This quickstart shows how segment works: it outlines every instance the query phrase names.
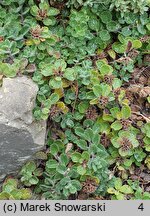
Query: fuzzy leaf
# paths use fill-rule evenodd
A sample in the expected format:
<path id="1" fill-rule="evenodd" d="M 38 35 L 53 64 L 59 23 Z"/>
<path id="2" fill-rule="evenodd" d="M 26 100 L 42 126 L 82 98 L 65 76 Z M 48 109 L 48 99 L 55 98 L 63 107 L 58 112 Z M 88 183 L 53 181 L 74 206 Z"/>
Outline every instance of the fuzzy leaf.
<path id="1" fill-rule="evenodd" d="M 115 130 L 116 131 L 120 130 L 122 127 L 122 125 L 120 121 L 118 120 L 117 120 L 111 124 L 111 128 Z"/>

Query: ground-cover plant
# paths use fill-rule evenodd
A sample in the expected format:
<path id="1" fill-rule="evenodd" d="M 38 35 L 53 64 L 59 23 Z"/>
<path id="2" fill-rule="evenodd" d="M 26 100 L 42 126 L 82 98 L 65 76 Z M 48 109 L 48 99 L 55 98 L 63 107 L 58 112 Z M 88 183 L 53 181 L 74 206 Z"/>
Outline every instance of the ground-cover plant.
<path id="1" fill-rule="evenodd" d="M 87 199 L 97 196 L 107 199 L 149 199 L 149 191 L 148 182 L 145 176 L 149 175 L 150 163 L 149 153 L 150 149 L 149 123 L 150 119 L 149 112 L 150 108 L 149 103 L 149 75 L 150 25 L 147 1 L 127 1 L 123 3 L 117 0 L 111 1 L 80 1 L 76 0 L 64 1 L 43 1 L 25 0 L 19 1 L 12 0 L 0 2 L 0 84 L 4 77 L 12 77 L 24 74 L 31 77 L 39 86 L 37 101 L 33 114 L 36 120 L 47 120 L 48 130 L 48 135 L 46 143 L 46 150 L 37 154 L 37 160 L 29 162 L 22 167 L 18 177 L 21 183 L 28 188 L 32 188 L 32 192 L 47 199 L 77 199 L 85 194 Z M 21 199 L 30 198 L 29 196 L 15 195 L 5 194 L 18 189 L 16 185 L 11 191 L 2 191 L 0 196 L 5 199 Z M 15 19 L 15 29 L 11 26 Z M 136 178 L 137 183 L 133 184 Z"/>
<path id="2" fill-rule="evenodd" d="M 149 200 L 150 198 L 150 194 L 148 192 L 144 192 L 140 186 L 139 185 L 138 181 L 132 182 L 134 181 L 128 180 L 126 184 L 123 184 L 122 180 L 120 178 L 116 178 L 115 180 L 114 178 L 114 188 L 112 187 L 108 188 L 108 192 L 109 194 L 113 194 L 112 199 L 119 200 L 125 200 L 130 198 L 130 200 Z"/>
<path id="3" fill-rule="evenodd" d="M 10 178 L 6 179 L 5 180 L 3 183 L 2 188 L 2 192 L 0 192 L 0 200 L 23 200 L 30 199 L 32 196 L 32 191 L 30 189 L 26 188 L 24 188 L 21 186 L 18 187 L 18 179 Z"/>

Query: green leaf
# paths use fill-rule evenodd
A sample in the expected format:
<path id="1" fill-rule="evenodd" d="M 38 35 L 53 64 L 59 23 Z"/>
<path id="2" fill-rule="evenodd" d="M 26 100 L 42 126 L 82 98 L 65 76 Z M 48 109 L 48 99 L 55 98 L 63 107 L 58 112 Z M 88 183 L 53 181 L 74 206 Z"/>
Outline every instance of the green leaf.
<path id="1" fill-rule="evenodd" d="M 47 160 L 47 154 L 45 152 L 41 151 L 37 152 L 35 155 L 36 159 L 43 160 Z"/>
<path id="2" fill-rule="evenodd" d="M 56 60 L 56 62 L 54 64 L 54 68 L 57 68 L 57 70 L 65 71 L 65 70 L 67 66 L 66 61 L 65 63 L 64 59 L 60 59 Z"/>
<path id="3" fill-rule="evenodd" d="M 110 57 L 115 60 L 116 58 L 116 54 L 113 50 L 109 50 L 107 51 Z"/>
<path id="4" fill-rule="evenodd" d="M 21 199 L 23 200 L 27 200 L 31 199 L 32 195 L 32 191 L 29 189 L 27 188 L 23 188 L 20 190 L 22 194 Z"/>
<path id="5" fill-rule="evenodd" d="M 99 145 L 100 143 L 100 135 L 98 134 L 94 134 L 94 136 L 92 138 L 92 143 L 95 145 Z"/>
<path id="6" fill-rule="evenodd" d="M 122 186 L 122 180 L 120 178 L 116 178 L 115 183 L 115 188 L 116 190 L 120 190 L 120 189 Z"/>
<path id="7" fill-rule="evenodd" d="M 93 91 L 95 95 L 95 96 L 100 97 L 102 94 L 102 90 L 100 85 L 94 85 L 93 90 Z"/>
<path id="8" fill-rule="evenodd" d="M 102 41 L 106 41 L 110 40 L 111 37 L 110 36 L 109 32 L 107 30 L 103 30 L 101 31 L 100 31 L 99 35 L 102 40 Z"/>
<path id="9" fill-rule="evenodd" d="M 68 164 L 69 160 L 66 154 L 64 153 L 63 152 L 60 156 L 60 160 L 61 164 L 66 166 Z"/>
<path id="10" fill-rule="evenodd" d="M 22 194 L 20 190 L 18 189 L 13 189 L 15 190 L 11 191 L 9 200 L 10 199 L 11 201 L 11 199 L 16 200 L 20 200 L 22 196 Z"/>
<path id="11" fill-rule="evenodd" d="M 72 68 L 67 68 L 64 73 L 63 77 L 70 81 L 74 81 L 76 78 L 76 74 L 74 69 Z"/>
<path id="12" fill-rule="evenodd" d="M 104 113 L 102 117 L 104 121 L 113 122 L 114 120 L 113 116 L 110 114 L 108 114 Z"/>
<path id="13" fill-rule="evenodd" d="M 55 16 L 59 14 L 61 12 L 56 8 L 50 7 L 48 10 L 48 11 L 47 15 L 50 16 Z"/>
<path id="14" fill-rule="evenodd" d="M 65 165 L 59 164 L 56 170 L 57 170 L 57 172 L 63 175 L 65 175 L 66 171 L 67 171 L 67 167 Z"/>
<path id="15" fill-rule="evenodd" d="M 51 26 L 55 25 L 56 21 L 56 19 L 54 18 L 47 18 L 43 20 L 44 25 L 47 26 Z"/>
<path id="16" fill-rule="evenodd" d="M 115 130 L 116 131 L 120 130 L 122 127 L 122 125 L 120 121 L 117 120 L 111 124 L 111 128 Z"/>
<path id="17" fill-rule="evenodd" d="M 139 40 L 133 40 L 132 43 L 132 48 L 133 48 L 137 49 L 142 47 L 142 42 Z"/>
<path id="18" fill-rule="evenodd" d="M 113 137 L 111 140 L 112 145 L 116 148 L 119 148 L 120 147 L 120 143 L 118 141 L 118 137 Z"/>
<path id="19" fill-rule="evenodd" d="M 3 76 L 10 77 L 11 78 L 16 76 L 17 72 L 17 66 L 16 68 L 11 65 L 10 65 L 6 63 L 2 63 L 1 61 L 0 66 L 0 75 L 5 75 Z"/>
<path id="20" fill-rule="evenodd" d="M 110 111 L 113 117 L 116 118 L 117 118 L 118 113 L 120 113 L 120 109 L 118 107 L 114 107 L 110 109 Z"/>
<path id="21" fill-rule="evenodd" d="M 122 28 L 122 34 L 126 37 L 131 35 L 132 33 L 132 32 L 129 27 L 126 27 Z"/>
<path id="22" fill-rule="evenodd" d="M 79 136 L 84 138 L 84 129 L 80 127 L 76 127 L 75 130 L 75 134 Z"/>
<path id="23" fill-rule="evenodd" d="M 120 188 L 120 192 L 124 193 L 125 194 L 133 194 L 134 192 L 132 188 L 128 185 L 124 185 Z"/>
<path id="24" fill-rule="evenodd" d="M 150 138 L 150 123 L 146 123 L 144 126 L 143 128 L 142 126 L 142 132 L 145 133 L 148 138 Z"/>
<path id="25" fill-rule="evenodd" d="M 77 191 L 76 187 L 75 187 L 71 185 L 70 184 L 69 190 L 71 194 L 75 194 Z"/>
<path id="26" fill-rule="evenodd" d="M 39 180 L 36 176 L 33 176 L 29 181 L 29 182 L 31 185 L 35 185 L 38 184 Z"/>
<path id="27" fill-rule="evenodd" d="M 119 153 L 122 157 L 131 156 L 132 155 L 132 151 L 129 149 L 130 150 L 125 150 L 122 148 L 119 149 Z"/>
<path id="28" fill-rule="evenodd" d="M 102 95 L 102 96 L 106 97 L 110 95 L 108 94 L 110 94 L 112 89 L 110 85 L 103 83 L 101 83 Z"/>
<path id="29" fill-rule="evenodd" d="M 77 167 L 77 172 L 81 175 L 85 175 L 86 171 L 86 168 L 85 168 L 81 165 Z"/>
<path id="30" fill-rule="evenodd" d="M 27 171 L 32 172 L 36 169 L 36 165 L 34 161 L 31 161 L 26 164 L 25 165 L 23 168 L 25 168 Z"/>
<path id="31" fill-rule="evenodd" d="M 71 158 L 74 163 L 79 163 L 81 158 L 82 158 L 81 154 L 77 152 L 76 152 L 72 154 L 71 157 Z"/>
<path id="32" fill-rule="evenodd" d="M 117 23 L 119 22 L 111 21 L 109 22 L 108 22 L 106 26 L 108 31 L 110 32 L 114 32 L 118 31 L 118 30 L 120 27 L 121 26 Z"/>
<path id="33" fill-rule="evenodd" d="M 112 83 L 113 89 L 115 89 L 120 88 L 122 84 L 122 80 L 118 79 L 119 78 L 114 78 Z"/>
<path id="34" fill-rule="evenodd" d="M 50 153 L 53 155 L 57 155 L 57 154 L 59 150 L 58 146 L 56 144 L 52 144 L 50 147 Z"/>
<path id="35" fill-rule="evenodd" d="M 116 190 L 113 188 L 111 187 L 107 189 L 107 192 L 110 194 L 115 194 Z"/>
<path id="36" fill-rule="evenodd" d="M 44 115 L 49 114 L 50 110 L 47 108 L 42 108 L 42 112 Z"/>
<path id="37" fill-rule="evenodd" d="M 125 196 L 121 193 L 120 193 L 116 194 L 117 201 L 118 200 L 125 200 Z"/>
<path id="38" fill-rule="evenodd" d="M 89 105 L 88 101 L 83 101 L 79 103 L 78 108 L 80 113 L 84 114 L 87 110 L 89 106 Z"/>
<path id="39" fill-rule="evenodd" d="M 35 5 L 31 7 L 31 14 L 34 16 L 36 16 L 38 12 L 39 8 Z"/>
<path id="40" fill-rule="evenodd" d="M 59 100 L 59 95 L 56 93 L 52 93 L 49 98 L 51 105 L 56 104 Z"/>
<path id="41" fill-rule="evenodd" d="M 90 128 L 88 128 L 84 131 L 83 138 L 89 142 L 92 140 L 93 136 L 93 130 Z"/>
<path id="42" fill-rule="evenodd" d="M 45 66 L 45 67 L 41 69 L 41 74 L 45 76 L 45 77 L 53 75 L 53 66 L 52 65 L 49 65 Z"/>
<path id="43" fill-rule="evenodd" d="M 128 119 L 131 115 L 131 108 L 129 106 L 125 105 L 124 105 L 121 110 L 121 114 L 123 119 Z"/>
<path id="44" fill-rule="evenodd" d="M 46 162 L 46 167 L 50 169 L 52 169 L 53 167 L 53 169 L 56 168 L 57 168 L 58 164 L 56 160 L 51 159 Z"/>
<path id="45" fill-rule="evenodd" d="M 149 31 L 150 31 L 150 24 L 149 22 L 146 26 Z"/>
<path id="46" fill-rule="evenodd" d="M 123 162 L 124 166 L 125 166 L 129 168 L 129 166 L 130 168 L 133 162 L 132 159 L 128 159 L 124 160 L 124 164 Z"/>
<path id="47" fill-rule="evenodd" d="M 72 180 L 71 183 L 77 190 L 81 190 L 82 189 L 81 184 L 78 180 Z"/>
<path id="48" fill-rule="evenodd" d="M 74 126 L 74 124 L 73 120 L 69 119 L 66 120 L 66 125 L 71 128 L 75 127 Z"/>
<path id="49" fill-rule="evenodd" d="M 100 72 L 103 76 L 106 75 L 112 74 L 113 70 L 113 68 L 109 65 L 105 64 L 101 66 L 100 71 Z"/>
<path id="50" fill-rule="evenodd" d="M 50 87 L 54 89 L 57 89 L 62 88 L 62 82 L 61 77 L 53 77 L 55 78 L 51 78 L 49 82 Z"/>
<path id="51" fill-rule="evenodd" d="M 90 155 L 88 151 L 84 151 L 82 154 L 82 159 L 83 159 L 87 161 L 90 159 Z"/>
<path id="52" fill-rule="evenodd" d="M 111 12 L 107 10 L 108 11 L 103 11 L 100 13 L 100 17 L 103 23 L 107 24 L 108 23 L 112 20 L 112 16 Z"/>
<path id="53" fill-rule="evenodd" d="M 95 31 L 98 32 L 99 31 L 100 23 L 98 19 L 97 19 L 95 15 L 93 18 L 91 17 L 88 22 L 90 29 Z"/>
<path id="54" fill-rule="evenodd" d="M 79 147 L 83 150 L 87 150 L 87 142 L 85 140 L 81 139 L 74 142 L 79 146 L 77 147 Z"/>
<path id="55" fill-rule="evenodd" d="M 126 50 L 126 44 L 122 44 L 118 42 L 114 42 L 116 43 L 113 43 L 112 47 L 115 52 L 117 53 L 121 53 L 121 54 L 125 52 Z"/>
<path id="56" fill-rule="evenodd" d="M 17 188 L 18 180 L 16 179 L 10 178 L 9 180 L 9 178 L 5 180 L 3 184 L 2 189 L 3 191 L 9 193 L 13 190 Z"/>

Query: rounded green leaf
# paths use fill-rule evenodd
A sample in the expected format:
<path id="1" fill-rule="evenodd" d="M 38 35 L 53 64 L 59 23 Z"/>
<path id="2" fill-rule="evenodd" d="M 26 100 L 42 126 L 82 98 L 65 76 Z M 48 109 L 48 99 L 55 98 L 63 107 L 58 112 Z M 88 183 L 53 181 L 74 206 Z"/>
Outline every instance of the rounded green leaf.
<path id="1" fill-rule="evenodd" d="M 84 101 L 79 103 L 78 108 L 79 112 L 83 114 L 84 113 L 86 112 L 89 106 L 89 105 L 88 101 Z"/>
<path id="2" fill-rule="evenodd" d="M 84 137 L 84 129 L 81 127 L 76 127 L 75 130 L 75 134 L 81 137 Z"/>
<path id="3" fill-rule="evenodd" d="M 41 74 L 46 77 L 49 76 L 53 75 L 53 66 L 51 65 L 47 65 L 49 66 L 45 66 L 45 67 L 41 69 Z"/>
<path id="4" fill-rule="evenodd" d="M 119 153 L 122 157 L 131 156 L 132 155 L 132 151 L 130 150 L 125 150 L 122 148 L 119 149 Z"/>
<path id="5" fill-rule="evenodd" d="M 54 18 L 47 18 L 43 20 L 44 25 L 47 26 L 51 26 L 55 25 L 56 21 L 56 19 Z"/>
<path id="6" fill-rule="evenodd" d="M 115 130 L 116 131 L 120 130 L 122 127 L 122 125 L 120 121 L 117 120 L 111 124 L 111 128 Z"/>
<path id="7" fill-rule="evenodd" d="M 113 68 L 109 65 L 106 64 L 102 65 L 100 69 L 100 73 L 104 76 L 105 75 L 111 74 L 113 72 Z"/>
<path id="8" fill-rule="evenodd" d="M 100 85 L 95 85 L 94 84 L 93 91 L 96 97 L 98 97 L 102 95 L 102 90 Z"/>
<path id="9" fill-rule="evenodd" d="M 82 159 L 83 159 L 87 161 L 90 159 L 90 153 L 88 151 L 84 151 L 82 154 Z"/>
<path id="10" fill-rule="evenodd" d="M 35 5 L 31 7 L 31 14 L 34 16 L 36 16 L 38 12 L 39 8 Z"/>
<path id="11" fill-rule="evenodd" d="M 46 115 L 47 114 L 49 114 L 50 110 L 47 108 L 42 108 L 42 113 Z"/>
<path id="12" fill-rule="evenodd" d="M 122 84 L 122 80 L 118 79 L 119 78 L 114 78 L 112 84 L 113 88 L 115 89 L 120 88 Z"/>
<path id="13" fill-rule="evenodd" d="M 129 27 L 126 27 L 122 28 L 122 34 L 126 37 L 131 35 L 132 33 L 132 32 Z"/>
<path id="14" fill-rule="evenodd" d="M 77 167 L 77 172 L 81 175 L 85 175 L 86 171 L 86 167 L 85 169 L 84 167 L 80 165 L 80 166 Z"/>
<path id="15" fill-rule="evenodd" d="M 62 81 L 61 77 L 53 77 L 55 78 L 51 78 L 49 82 L 50 87 L 54 89 L 57 89 L 62 88 Z"/>
<path id="16" fill-rule="evenodd" d="M 58 146 L 56 144 L 52 144 L 50 147 L 50 153 L 53 155 L 57 155 L 57 154 L 59 150 Z"/>
<path id="17" fill-rule="evenodd" d="M 110 194 L 115 194 L 116 190 L 113 188 L 111 187 L 107 189 L 107 192 Z"/>
<path id="18" fill-rule="evenodd" d="M 101 30 L 99 34 L 99 35 L 102 40 L 102 41 L 106 41 L 110 40 L 110 35 L 108 31 L 106 30 Z"/>
<path id="19" fill-rule="evenodd" d="M 63 77 L 70 81 L 74 81 L 76 78 L 76 74 L 74 69 L 72 68 L 67 68 L 64 73 Z"/>
<path id="20" fill-rule="evenodd" d="M 26 188 L 24 188 L 20 189 L 20 190 L 22 194 L 21 199 L 23 200 L 27 200 L 31 199 L 32 195 L 32 191 L 30 189 Z"/>
<path id="21" fill-rule="evenodd" d="M 59 95 L 56 93 L 52 93 L 49 98 L 51 105 L 52 105 L 59 101 Z"/>
<path id="22" fill-rule="evenodd" d="M 83 150 L 87 150 L 87 142 L 85 140 L 81 139 L 74 142 L 78 145 L 77 146 L 79 147 Z"/>
<path id="23" fill-rule="evenodd" d="M 56 168 L 57 168 L 58 164 L 56 160 L 51 159 L 46 162 L 46 167 L 50 169 L 52 169 L 53 167 L 53 169 Z"/>
<path id="24" fill-rule="evenodd" d="M 125 194 L 133 194 L 134 192 L 132 188 L 128 185 L 124 185 L 120 188 L 120 192 L 124 193 Z"/>
<path id="25" fill-rule="evenodd" d="M 139 40 L 133 40 L 132 43 L 132 47 L 136 49 L 143 47 L 142 46 L 142 42 Z"/>
<path id="26" fill-rule="evenodd" d="M 115 183 L 115 189 L 118 190 L 122 187 L 122 180 L 120 178 L 116 178 Z"/>
<path id="27" fill-rule="evenodd" d="M 121 110 L 121 115 L 123 119 L 128 119 L 131 115 L 131 108 L 129 107 L 130 106 L 124 105 Z"/>
<path id="28" fill-rule="evenodd" d="M 76 163 L 80 163 L 79 162 L 82 157 L 80 153 L 78 152 L 74 152 L 71 156 L 72 161 Z"/>
<path id="29" fill-rule="evenodd" d="M 36 176 L 32 176 L 34 177 L 30 178 L 29 182 L 31 185 L 35 185 L 38 184 L 39 180 Z"/>
<path id="30" fill-rule="evenodd" d="M 47 13 L 48 16 L 55 16 L 59 14 L 60 12 L 57 8 L 51 7 L 50 7 Z"/>
<path id="31" fill-rule="evenodd" d="M 65 59 L 60 59 L 56 60 L 56 62 L 54 64 L 54 69 L 57 68 L 58 70 L 65 71 L 65 70 L 67 66 L 67 63 L 63 60 Z"/>
<path id="32" fill-rule="evenodd" d="M 112 46 L 113 50 L 118 53 L 124 53 L 126 50 L 126 44 L 122 44 L 118 42 L 115 42 Z"/>
<path id="33" fill-rule="evenodd" d="M 100 27 L 100 23 L 99 20 L 95 17 L 90 19 L 89 19 L 88 23 L 91 30 L 97 31 L 97 33 Z"/>
<path id="34" fill-rule="evenodd" d="M 108 22 L 106 26 L 108 31 L 110 32 L 114 32 L 119 31 L 117 30 L 121 27 L 120 26 L 117 22 L 113 21 L 109 21 L 111 22 Z"/>
<path id="35" fill-rule="evenodd" d="M 100 13 L 100 17 L 102 21 L 102 22 L 107 24 L 108 23 L 112 20 L 112 16 L 111 12 L 107 10 L 108 11 L 103 11 Z"/>

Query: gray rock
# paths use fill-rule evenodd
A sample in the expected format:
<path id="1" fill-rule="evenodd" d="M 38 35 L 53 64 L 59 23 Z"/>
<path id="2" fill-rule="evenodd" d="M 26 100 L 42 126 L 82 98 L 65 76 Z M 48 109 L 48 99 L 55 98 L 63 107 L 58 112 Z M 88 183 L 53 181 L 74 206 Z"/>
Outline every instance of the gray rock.
<path id="1" fill-rule="evenodd" d="M 23 164 L 28 159 L 37 151 L 44 147 L 45 142 L 46 130 L 46 121 L 36 121 L 33 116 L 32 111 L 35 106 L 35 102 L 38 89 L 37 85 L 29 78 L 22 76 L 23 77 L 9 78 L 4 78 L 2 87 L 0 89 L 0 175 L 1 177 L 5 175 L 13 172 L 18 170 Z"/>

